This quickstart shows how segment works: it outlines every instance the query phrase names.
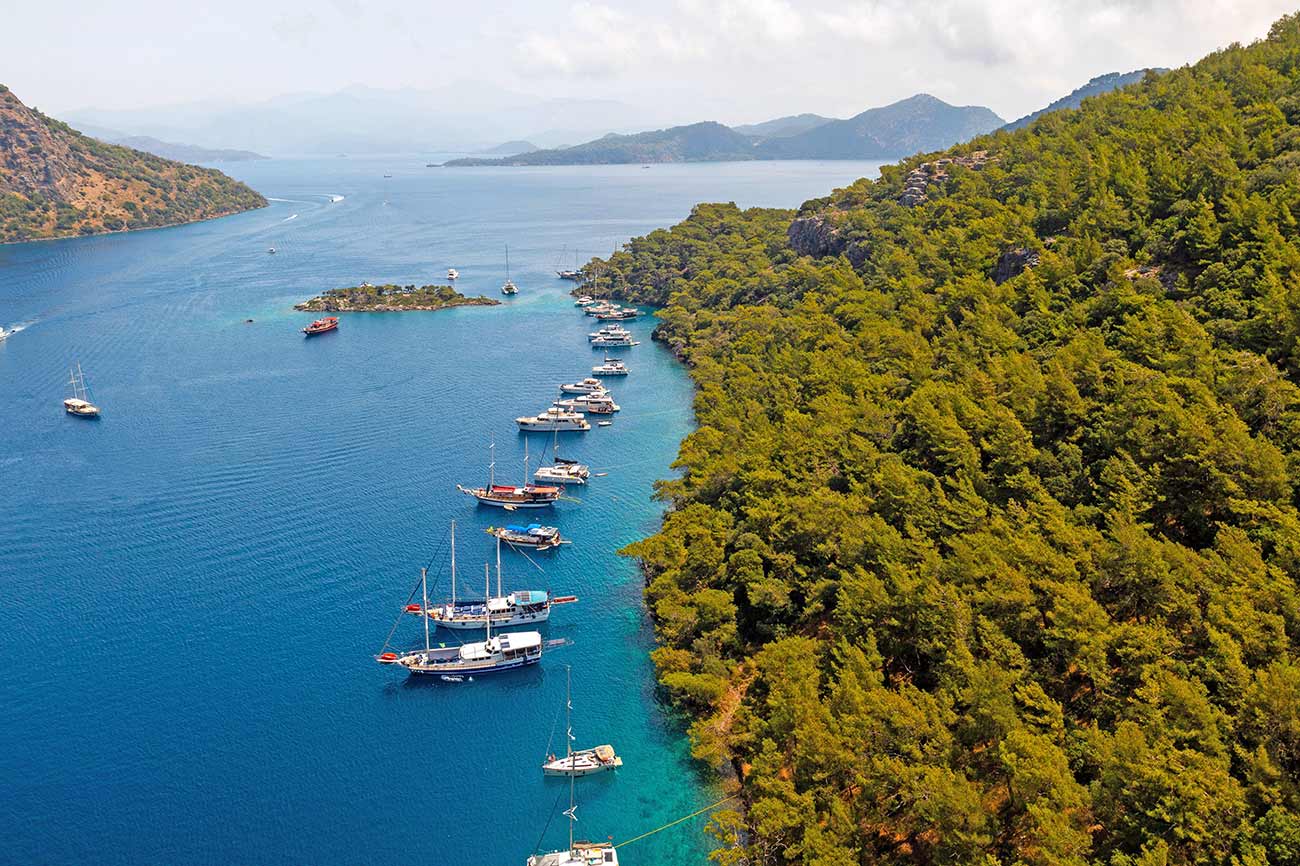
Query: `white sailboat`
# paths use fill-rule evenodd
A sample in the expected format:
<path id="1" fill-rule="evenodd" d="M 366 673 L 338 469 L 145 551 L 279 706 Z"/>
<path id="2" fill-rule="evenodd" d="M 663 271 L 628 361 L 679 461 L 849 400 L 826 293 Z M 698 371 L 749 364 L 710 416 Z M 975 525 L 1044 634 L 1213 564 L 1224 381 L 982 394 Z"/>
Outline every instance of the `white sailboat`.
<path id="1" fill-rule="evenodd" d="M 84 376 L 79 361 L 72 371 L 69 384 L 72 390 L 72 396 L 63 400 L 63 405 L 67 413 L 79 417 L 91 418 L 100 416 L 100 409 L 90 401 L 90 394 L 85 382 Z"/>
<path id="2" fill-rule="evenodd" d="M 575 750 L 571 747 L 574 740 L 571 722 L 571 679 L 570 668 L 566 667 L 566 753 L 564 757 L 549 755 L 542 766 L 544 776 L 569 776 L 574 777 L 590 775 L 616 769 L 622 766 L 622 760 L 615 752 L 611 745 L 606 744 L 587 749 Z"/>
<path id="3" fill-rule="evenodd" d="M 574 825 L 577 821 L 575 794 L 574 775 L 569 774 L 569 807 L 564 813 L 569 820 L 569 839 L 567 849 L 540 854 L 534 854 L 526 859 L 526 866 L 618 866 L 618 857 L 616 848 L 612 842 L 588 842 L 574 839 Z"/>
<path id="4" fill-rule="evenodd" d="M 507 278 L 501 289 L 502 294 L 509 295 L 514 295 L 518 293 L 518 288 L 513 282 L 510 276 L 509 254 L 508 243 L 505 248 Z"/>

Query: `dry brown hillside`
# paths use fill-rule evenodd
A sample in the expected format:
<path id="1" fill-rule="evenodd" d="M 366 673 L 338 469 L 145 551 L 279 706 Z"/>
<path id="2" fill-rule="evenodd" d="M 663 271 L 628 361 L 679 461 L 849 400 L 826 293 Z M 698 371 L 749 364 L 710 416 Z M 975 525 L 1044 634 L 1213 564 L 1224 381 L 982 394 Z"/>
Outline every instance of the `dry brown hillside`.
<path id="1" fill-rule="evenodd" d="M 0 84 L 0 243 L 166 226 L 212 218 L 263 206 L 267 201 L 256 191 L 216 170 L 176 162 L 125 147 L 108 144 L 89 137 L 24 105 L 8 88 Z"/>

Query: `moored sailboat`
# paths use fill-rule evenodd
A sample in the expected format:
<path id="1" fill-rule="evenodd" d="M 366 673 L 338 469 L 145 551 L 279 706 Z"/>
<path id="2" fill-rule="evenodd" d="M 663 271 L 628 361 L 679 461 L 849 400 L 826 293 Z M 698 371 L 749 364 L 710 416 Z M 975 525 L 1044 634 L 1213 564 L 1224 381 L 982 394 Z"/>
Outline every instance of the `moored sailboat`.
<path id="1" fill-rule="evenodd" d="M 542 765 L 543 774 L 549 776 L 567 776 L 574 777 L 585 776 L 616 769 L 622 766 L 623 761 L 616 753 L 612 745 L 606 744 L 587 749 L 573 750 L 572 745 L 575 738 L 572 731 L 571 716 L 572 705 L 571 692 L 571 669 L 566 666 L 566 753 L 562 758 L 553 754 L 549 755 Z"/>
<path id="2" fill-rule="evenodd" d="M 425 645 L 423 649 L 404 653 L 383 652 L 375 659 L 381 663 L 402 666 L 412 675 L 440 675 L 443 680 L 458 682 L 464 678 L 514 669 L 537 663 L 541 660 L 546 644 L 538 631 L 509 632 L 493 636 L 491 620 L 484 623 L 487 635 L 484 641 L 463 644 L 457 647 L 432 646 L 429 631 L 430 620 L 426 616 L 424 629 Z M 427 572 L 421 569 L 421 581 L 424 603 L 427 610 Z M 491 580 L 485 563 L 485 596 Z"/>
<path id="3" fill-rule="evenodd" d="M 537 485 L 529 482 L 527 453 L 524 462 L 524 484 L 519 486 L 497 485 L 494 480 L 494 443 L 490 449 L 493 456 L 489 464 L 489 480 L 487 485 L 482 487 L 466 488 L 458 484 L 456 489 L 467 495 L 473 496 L 479 503 L 508 509 L 549 507 L 557 501 L 562 492 L 562 487 Z"/>
<path id="4" fill-rule="evenodd" d="M 510 276 L 509 249 L 507 244 L 505 248 L 506 266 L 506 280 L 501 289 L 502 294 L 509 295 L 514 295 L 518 293 L 518 288 L 512 280 Z"/>
<path id="5" fill-rule="evenodd" d="M 519 545 L 532 547 L 539 551 L 548 550 L 570 542 L 561 536 L 558 527 L 548 526 L 533 523 L 526 525 L 509 525 L 498 527 L 489 527 L 486 532 L 500 540 L 513 545 Z"/>

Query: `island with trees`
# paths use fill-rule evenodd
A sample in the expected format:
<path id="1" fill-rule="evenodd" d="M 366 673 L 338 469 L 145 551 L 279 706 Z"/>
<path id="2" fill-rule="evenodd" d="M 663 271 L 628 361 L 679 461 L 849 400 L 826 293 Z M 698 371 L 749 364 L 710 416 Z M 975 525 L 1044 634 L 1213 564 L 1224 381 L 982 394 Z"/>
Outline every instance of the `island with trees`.
<path id="1" fill-rule="evenodd" d="M 662 305 L 657 335 L 685 357 L 697 386 L 695 431 L 682 442 L 675 477 L 657 488 L 670 507 L 660 532 L 625 549 L 642 563 L 659 646 L 652 653 L 662 687 L 688 717 L 694 756 L 719 770 L 737 799 L 712 819 L 716 864 L 1107 864 L 1300 864 L 1300 17 L 1291 16 L 1252 46 L 1233 45 L 1198 62 L 938 154 L 919 155 L 791 211 L 700 204 L 683 224 L 636 239 L 601 264 L 602 280 L 629 301 Z"/>
<path id="2" fill-rule="evenodd" d="M 481 296 L 466 296 L 448 285 L 374 285 L 363 283 L 359 286 L 326 290 L 319 295 L 296 305 L 295 310 L 317 312 L 378 312 L 431 311 L 463 306 L 492 306 L 500 304 L 499 300 Z"/>

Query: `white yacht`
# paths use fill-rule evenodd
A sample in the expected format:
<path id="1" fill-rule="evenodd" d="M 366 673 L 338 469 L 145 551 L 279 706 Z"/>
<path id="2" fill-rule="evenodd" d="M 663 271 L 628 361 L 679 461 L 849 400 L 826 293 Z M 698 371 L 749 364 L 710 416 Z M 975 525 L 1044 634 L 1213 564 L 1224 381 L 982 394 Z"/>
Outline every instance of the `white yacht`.
<path id="1" fill-rule="evenodd" d="M 606 414 L 621 411 L 621 406 L 614 402 L 613 397 L 607 392 L 580 395 L 576 397 L 558 400 L 553 403 L 554 406 L 571 411 L 584 412 L 592 411 L 597 414 Z"/>
<path id="2" fill-rule="evenodd" d="M 590 305 L 586 306 L 584 310 L 585 314 L 593 317 L 620 309 L 620 306 L 607 301 L 596 301 Z"/>
<path id="3" fill-rule="evenodd" d="M 585 295 L 578 297 L 575 301 L 575 306 L 582 307 L 586 307 L 596 302 L 592 297 Z"/>
<path id="4" fill-rule="evenodd" d="M 447 274 L 447 280 L 454 281 L 458 279 L 459 275 L 458 271 L 454 268 L 449 268 Z"/>
<path id="5" fill-rule="evenodd" d="M 568 432 L 583 432 L 590 430 L 591 426 L 585 419 L 582 413 L 574 412 L 555 407 L 551 407 L 536 416 L 523 416 L 515 419 L 520 429 L 525 431 Z"/>
<path id="6" fill-rule="evenodd" d="M 604 376 L 621 376 L 628 375 L 630 371 L 620 359 L 614 359 L 606 357 L 603 363 L 592 368 L 592 375 L 597 377 Z"/>
<path id="7" fill-rule="evenodd" d="M 616 323 L 611 324 L 606 324 L 596 331 L 589 333 L 589 340 L 612 336 L 631 336 L 631 332 L 621 325 Z"/>
<path id="8" fill-rule="evenodd" d="M 565 393 L 588 394 L 607 392 L 605 387 L 597 378 L 587 377 L 579 382 L 562 384 L 560 386 L 560 392 Z"/>
<path id="9" fill-rule="evenodd" d="M 621 347 L 631 347 L 639 345 L 639 342 L 631 340 L 629 336 L 624 335 L 622 336 L 614 335 L 610 336 L 599 337 L 591 341 L 591 347 L 596 348 Z"/>

